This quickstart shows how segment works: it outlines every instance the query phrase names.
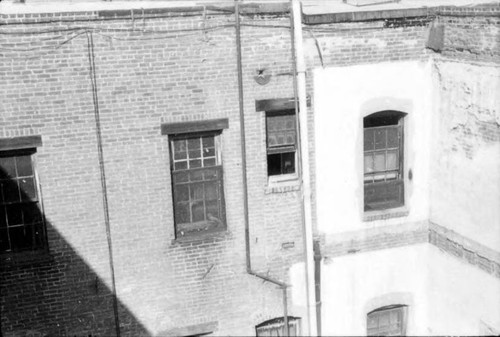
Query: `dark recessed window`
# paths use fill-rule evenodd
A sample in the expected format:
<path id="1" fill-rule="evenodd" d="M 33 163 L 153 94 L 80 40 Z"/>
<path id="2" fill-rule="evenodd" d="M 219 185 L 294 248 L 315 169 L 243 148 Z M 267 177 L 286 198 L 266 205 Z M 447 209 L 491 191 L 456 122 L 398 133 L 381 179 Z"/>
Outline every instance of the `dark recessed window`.
<path id="1" fill-rule="evenodd" d="M 295 110 L 285 110 L 281 111 L 266 112 L 267 151 L 267 158 L 268 176 L 275 176 L 293 174 L 296 172 L 296 154 L 297 140 L 296 133 Z"/>
<path id="2" fill-rule="evenodd" d="M 43 215 L 40 209 L 40 203 L 36 176 L 33 161 L 33 156 L 35 153 L 35 149 L 24 149 L 20 150 L 0 151 L 0 253 L 17 252 L 41 249 L 45 247 L 45 232 Z"/>
<path id="3" fill-rule="evenodd" d="M 407 306 L 397 305 L 389 306 L 377 309 L 367 314 L 367 336 L 406 336 L 407 314 Z"/>
<path id="4" fill-rule="evenodd" d="M 170 137 L 171 165 L 175 224 L 176 230 L 176 237 L 182 237 L 226 229 L 223 187 L 223 175 L 220 145 L 220 132 L 213 132 L 193 133 Z"/>
<path id="5" fill-rule="evenodd" d="M 404 140 L 403 129 L 404 114 L 396 111 L 383 111 L 364 117 L 364 211 L 387 209 L 398 207 L 404 205 L 404 188 L 403 165 L 404 152 L 403 141 Z"/>

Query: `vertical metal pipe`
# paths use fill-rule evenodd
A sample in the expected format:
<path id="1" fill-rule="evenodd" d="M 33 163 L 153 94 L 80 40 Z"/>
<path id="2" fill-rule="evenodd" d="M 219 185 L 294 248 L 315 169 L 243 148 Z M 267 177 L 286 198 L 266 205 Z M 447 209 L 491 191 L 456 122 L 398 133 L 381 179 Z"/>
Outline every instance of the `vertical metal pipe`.
<path id="1" fill-rule="evenodd" d="M 290 336 L 289 329 L 288 315 L 287 306 L 287 287 L 285 286 L 286 287 L 282 287 L 283 295 L 283 302 L 284 320 L 284 336 Z"/>
<path id="2" fill-rule="evenodd" d="M 292 3 L 294 26 L 295 54 L 296 60 L 297 91 L 298 95 L 299 109 L 300 150 L 302 162 L 302 173 L 301 171 L 302 185 L 303 215 L 304 248 L 306 253 L 306 259 L 305 263 L 306 267 L 306 290 L 309 333 L 310 336 L 317 336 L 316 304 L 314 270 L 313 236 L 312 223 L 312 205 L 311 196 L 310 173 L 309 144 L 306 87 L 306 81 L 305 74 L 306 70 L 303 47 L 302 26 L 302 14 L 301 3 L 297 0 L 293 0 Z"/>
<path id="3" fill-rule="evenodd" d="M 241 34 L 240 32 L 239 1 L 235 0 L 235 16 L 237 60 L 238 82 L 239 113 L 240 124 L 241 146 L 242 171 L 243 187 L 244 216 L 245 226 L 246 252 L 246 261 L 247 271 L 251 271 L 250 245 L 249 226 L 248 195 L 247 176 L 246 153 L 246 138 L 245 133 L 244 110 L 242 70 Z"/>
<path id="4" fill-rule="evenodd" d="M 285 335 L 288 336 L 289 332 L 287 306 L 287 286 L 285 283 L 275 280 L 268 276 L 262 275 L 252 270 L 251 265 L 249 225 L 248 187 L 246 158 L 246 142 L 244 116 L 243 82 L 242 65 L 241 36 L 240 14 L 239 5 L 239 0 L 235 0 L 235 18 L 236 40 L 237 64 L 238 84 L 239 108 L 241 143 L 242 171 L 243 188 L 244 211 L 245 235 L 246 263 L 247 273 L 254 276 L 277 285 L 283 290 L 283 299 L 284 323 Z"/>
<path id="5" fill-rule="evenodd" d="M 93 96 L 94 112 L 96 127 L 96 132 L 98 153 L 103 203 L 103 208 L 107 239 L 109 256 L 110 267 L 112 287 L 113 306 L 115 322 L 116 336 L 120 337 L 120 332 L 118 308 L 114 267 L 112 248 L 112 243 L 110 225 L 108 199 L 103 150 L 101 129 L 99 108 L 97 90 L 97 86 L 95 66 L 95 61 L 93 37 L 91 32 L 87 32 L 89 67 L 91 86 Z"/>

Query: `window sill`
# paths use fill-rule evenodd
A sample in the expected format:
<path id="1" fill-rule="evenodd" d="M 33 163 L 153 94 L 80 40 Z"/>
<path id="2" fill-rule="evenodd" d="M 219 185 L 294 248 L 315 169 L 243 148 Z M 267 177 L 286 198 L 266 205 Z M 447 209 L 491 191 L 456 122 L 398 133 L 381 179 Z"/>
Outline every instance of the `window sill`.
<path id="1" fill-rule="evenodd" d="M 47 251 L 43 250 L 37 251 L 31 251 L 15 253 L 7 253 L 0 255 L 0 269 L 10 268 L 25 267 L 29 267 L 48 264 L 52 263 L 54 261 L 54 257 Z"/>
<path id="2" fill-rule="evenodd" d="M 281 177 L 283 179 L 277 180 L 279 179 L 269 179 L 268 184 L 265 189 L 265 194 L 281 193 L 285 193 L 289 192 L 298 191 L 301 189 L 301 182 L 296 174 L 287 178 Z"/>
<path id="3" fill-rule="evenodd" d="M 181 245 L 187 243 L 191 244 L 198 243 L 204 243 L 212 241 L 218 241 L 226 239 L 231 237 L 231 233 L 224 229 L 220 229 L 222 230 L 199 233 L 182 237 L 179 237 L 172 240 L 171 243 L 172 246 Z"/>
<path id="4" fill-rule="evenodd" d="M 383 210 L 369 211 L 364 212 L 363 217 L 363 222 L 368 222 L 380 220 L 385 220 L 395 218 L 405 217 L 409 215 L 409 209 L 406 207 L 399 207 L 397 208 L 387 209 Z"/>

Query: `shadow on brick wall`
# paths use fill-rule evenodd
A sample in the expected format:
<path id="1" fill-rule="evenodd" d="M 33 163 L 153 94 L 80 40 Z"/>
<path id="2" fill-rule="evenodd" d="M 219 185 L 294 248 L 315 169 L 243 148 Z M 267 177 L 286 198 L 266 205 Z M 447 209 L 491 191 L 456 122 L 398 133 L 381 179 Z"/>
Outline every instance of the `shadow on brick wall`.
<path id="1" fill-rule="evenodd" d="M 39 209 L 34 188 L 29 186 L 29 177 L 22 177 L 16 168 L 8 165 L 4 156 L 0 162 L 0 317 L 0 337 L 9 337 L 74 336 L 79 337 L 116 336 L 115 315 L 112 292 L 100 277 L 56 230 Z M 118 299 L 120 330 L 122 336 L 150 336 L 149 332 Z M 45 232 L 49 233 L 49 239 L 46 246 Z M 103 260 L 109 261 L 109 256 L 103 256 Z M 42 227 L 45 222 L 46 230 Z"/>

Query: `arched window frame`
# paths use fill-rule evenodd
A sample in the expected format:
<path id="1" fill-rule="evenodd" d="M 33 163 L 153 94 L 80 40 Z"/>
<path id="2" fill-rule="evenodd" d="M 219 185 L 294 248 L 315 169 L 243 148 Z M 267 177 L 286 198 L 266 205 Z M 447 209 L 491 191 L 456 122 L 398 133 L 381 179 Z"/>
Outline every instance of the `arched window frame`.
<path id="1" fill-rule="evenodd" d="M 363 117 L 363 161 L 364 211 L 376 211 L 397 208 L 405 205 L 404 148 L 405 113 L 393 110 L 382 110 Z"/>
<path id="2" fill-rule="evenodd" d="M 366 318 L 367 320 L 367 336 L 406 336 L 408 317 L 408 305 L 396 304 L 378 308 L 368 313 Z"/>

